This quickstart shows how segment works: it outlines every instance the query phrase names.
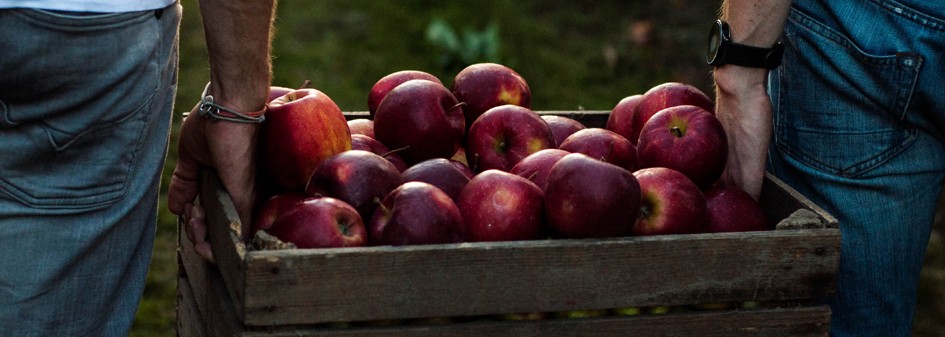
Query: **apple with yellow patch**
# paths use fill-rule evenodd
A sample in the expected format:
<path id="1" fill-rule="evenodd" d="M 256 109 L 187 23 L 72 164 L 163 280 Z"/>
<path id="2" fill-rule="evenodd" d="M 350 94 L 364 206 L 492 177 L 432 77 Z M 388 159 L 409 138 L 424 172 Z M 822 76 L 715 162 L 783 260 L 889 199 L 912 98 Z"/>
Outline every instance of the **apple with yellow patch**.
<path id="1" fill-rule="evenodd" d="M 531 96 L 530 89 L 524 77 L 508 66 L 495 63 L 477 63 L 466 67 L 456 75 L 451 89 L 454 96 L 462 103 L 466 121 L 467 129 L 481 115 L 491 108 L 508 104 L 531 108 Z"/>
<path id="2" fill-rule="evenodd" d="M 552 131 L 546 122 L 536 113 L 528 108 L 507 104 L 490 109 L 481 115 L 473 124 L 467 133 L 465 146 L 467 161 L 472 169 L 477 172 L 481 172 L 491 169 L 496 169 L 508 172 L 511 168 L 521 160 L 531 154 L 541 150 L 555 147 Z"/>

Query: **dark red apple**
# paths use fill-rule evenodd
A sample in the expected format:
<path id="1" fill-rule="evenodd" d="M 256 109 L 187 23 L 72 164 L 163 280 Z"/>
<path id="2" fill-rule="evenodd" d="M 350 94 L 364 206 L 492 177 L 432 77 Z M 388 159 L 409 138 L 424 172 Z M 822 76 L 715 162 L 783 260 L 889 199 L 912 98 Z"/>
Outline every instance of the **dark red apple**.
<path id="1" fill-rule="evenodd" d="M 720 121 L 711 113 L 699 107 L 688 105 L 666 108 L 655 115 L 644 125 L 637 148 L 639 168 L 656 167 L 668 167 L 681 172 L 691 179 L 700 189 L 705 190 L 716 182 L 720 177 L 727 161 L 728 149 L 726 134 Z"/>
<path id="2" fill-rule="evenodd" d="M 307 194 L 326 196 L 336 198 L 346 202 L 355 208 L 363 219 L 369 219 L 377 206 L 377 202 L 402 183 L 402 178 L 399 170 L 388 160 L 374 153 L 361 150 L 350 150 L 331 157 L 318 166 L 312 175 L 305 190 Z"/>
<path id="3" fill-rule="evenodd" d="M 547 183 L 548 176 L 554 164 L 570 152 L 559 149 L 544 149 L 527 156 L 517 163 L 509 172 L 527 178 L 544 190 Z"/>
<path id="4" fill-rule="evenodd" d="M 252 229 L 252 233 L 270 228 L 276 219 L 281 215 L 294 208 L 303 201 L 313 197 L 300 192 L 289 192 L 273 195 L 261 203 L 254 214 Z"/>
<path id="5" fill-rule="evenodd" d="M 628 139 L 631 143 L 636 144 L 638 136 L 638 132 L 634 136 L 634 116 L 639 105 L 643 98 L 643 94 L 638 94 L 625 97 L 616 104 L 608 117 L 605 128 L 618 134 Z"/>
<path id="6" fill-rule="evenodd" d="M 765 213 L 758 202 L 749 194 L 737 186 L 717 184 L 705 192 L 708 216 L 706 232 L 731 232 L 760 231 L 773 229 L 769 225 Z"/>
<path id="7" fill-rule="evenodd" d="M 316 166 L 329 157 L 351 148 L 351 135 L 344 115 L 338 106 L 325 94 L 315 89 L 300 89 L 288 93 L 269 103 L 265 121 L 260 126 L 258 142 L 257 160 L 260 165 L 261 174 L 284 190 L 291 191 L 302 191 Z"/>
<path id="8" fill-rule="evenodd" d="M 624 236 L 629 235 L 640 210 L 640 185 L 631 172 L 621 167 L 578 153 L 573 153 L 565 156 L 552 167 L 545 189 L 545 204 L 548 223 L 552 230 L 560 236 L 568 238 L 598 238 Z"/>
<path id="9" fill-rule="evenodd" d="M 574 119 L 557 115 L 541 115 L 542 119 L 544 119 L 551 129 L 555 142 L 554 146 L 558 147 L 567 137 L 576 132 L 585 129 L 585 125 Z"/>
<path id="10" fill-rule="evenodd" d="M 634 119 L 632 123 L 633 131 L 628 138 L 632 143 L 637 144 L 639 135 L 646 122 L 654 115 L 661 110 L 671 107 L 683 105 L 694 105 L 704 109 L 710 113 L 714 113 L 714 102 L 703 92 L 697 88 L 688 84 L 676 82 L 667 82 L 653 87 L 644 93 L 642 99 L 637 107 L 633 117 Z"/>
<path id="11" fill-rule="evenodd" d="M 389 193 L 383 200 L 373 216 L 369 224 L 369 237 L 373 245 L 413 245 L 464 242 L 467 237 L 466 231 L 461 214 L 454 201 L 444 192 L 430 183 L 416 182 L 406 182 Z"/>
<path id="12" fill-rule="evenodd" d="M 401 173 L 409 167 L 404 160 L 398 155 L 396 151 L 389 149 L 383 144 L 375 139 L 362 134 L 352 134 L 352 150 L 362 150 L 371 152 L 379 155 L 390 161 Z"/>
<path id="13" fill-rule="evenodd" d="M 401 70 L 386 75 L 379 79 L 372 87 L 369 93 L 368 102 L 369 115 L 373 118 L 380 103 L 393 88 L 409 80 L 418 79 L 428 80 L 436 83 L 442 85 L 442 82 L 435 76 L 427 72 L 416 70 Z"/>
<path id="14" fill-rule="evenodd" d="M 402 174 L 404 182 L 415 181 L 425 182 L 433 185 L 439 188 L 447 194 L 451 199 L 456 200 L 463 188 L 475 174 L 470 168 L 458 161 L 444 158 L 433 158 L 416 164 L 406 169 Z"/>
<path id="15" fill-rule="evenodd" d="M 455 76 L 452 87 L 453 94 L 459 101 L 464 103 L 463 107 L 467 127 L 471 127 L 472 123 L 482 114 L 494 107 L 509 104 L 531 108 L 531 92 L 525 79 L 515 71 L 507 66 L 494 63 L 477 63 L 466 67 Z"/>
<path id="16" fill-rule="evenodd" d="M 499 170 L 487 170 L 475 176 L 465 187 L 457 200 L 457 205 L 463 215 L 470 241 L 505 241 L 542 239 L 546 234 L 544 223 L 543 192 L 539 186 L 523 177 Z"/>
<path id="17" fill-rule="evenodd" d="M 409 80 L 391 90 L 379 105 L 374 118 L 374 128 L 376 139 L 392 149 L 403 149 L 399 154 L 410 165 L 432 158 L 450 158 L 461 145 L 465 130 L 465 124 L 462 108 L 450 91 L 440 84 L 426 80 Z"/>
<path id="18" fill-rule="evenodd" d="M 352 135 L 356 134 L 360 134 L 375 138 L 373 123 L 373 120 L 365 118 L 355 118 L 347 121 L 350 131 Z"/>
<path id="19" fill-rule="evenodd" d="M 481 172 L 491 169 L 498 169 L 506 172 L 523 158 L 542 149 L 554 148 L 554 139 L 549 126 L 536 112 L 524 107 L 509 104 L 491 108 L 481 115 L 470 128 L 467 134 L 465 147 L 467 160 L 474 171 Z"/>
<path id="20" fill-rule="evenodd" d="M 639 236 L 673 234 L 687 234 L 703 232 L 705 228 L 706 210 L 706 201 L 699 187 L 683 174 L 675 170 L 661 167 L 639 169 L 633 173 L 640 185 L 642 201 L 642 205 L 640 215 L 633 227 L 633 235 Z"/>
<path id="21" fill-rule="evenodd" d="M 602 128 L 587 128 L 574 133 L 560 144 L 559 149 L 574 153 L 583 153 L 593 158 L 617 165 L 631 171 L 637 169 L 637 151 L 635 146 L 628 140 L 624 137 L 612 131 Z"/>
<path id="22" fill-rule="evenodd" d="M 323 197 L 304 200 L 292 209 L 278 217 L 272 225 L 266 232 L 285 242 L 293 243 L 299 248 L 324 248 L 365 246 L 367 242 L 367 233 L 365 225 L 355 209 L 342 201 L 334 198 Z"/>

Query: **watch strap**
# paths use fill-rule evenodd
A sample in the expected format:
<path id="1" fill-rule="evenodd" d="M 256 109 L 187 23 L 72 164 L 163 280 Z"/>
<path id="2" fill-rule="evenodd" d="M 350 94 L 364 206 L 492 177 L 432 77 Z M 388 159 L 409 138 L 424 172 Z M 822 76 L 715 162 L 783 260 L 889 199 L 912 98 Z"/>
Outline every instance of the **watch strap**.
<path id="1" fill-rule="evenodd" d="M 723 63 L 748 67 L 774 69 L 780 65 L 784 50 L 783 44 L 779 42 L 771 48 L 756 47 L 734 43 L 728 43 L 722 56 Z"/>

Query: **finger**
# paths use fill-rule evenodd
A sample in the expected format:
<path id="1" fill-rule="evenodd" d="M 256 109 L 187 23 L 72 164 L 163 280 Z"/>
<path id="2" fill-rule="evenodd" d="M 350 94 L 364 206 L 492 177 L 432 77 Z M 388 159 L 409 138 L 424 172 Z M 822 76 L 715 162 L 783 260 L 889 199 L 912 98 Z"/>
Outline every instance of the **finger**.
<path id="1" fill-rule="evenodd" d="M 207 241 L 207 228 L 206 224 L 203 220 L 194 218 L 189 221 L 188 224 L 193 234 L 193 238 L 192 242 L 196 244 Z"/>
<path id="2" fill-rule="evenodd" d="M 208 228 L 204 214 L 203 209 L 198 206 L 194 206 L 192 213 L 193 215 L 189 221 L 189 224 L 193 232 L 194 240 L 193 242 L 196 243 L 206 242 L 208 234 Z"/>
<path id="3" fill-rule="evenodd" d="M 189 242 L 193 243 L 194 239 L 193 232 L 189 224 L 189 218 L 184 216 L 179 216 L 178 219 L 178 224 L 180 228 L 184 231 L 185 235 Z"/>
<path id="4" fill-rule="evenodd" d="M 215 261 L 211 247 L 211 245 L 207 242 L 202 242 L 194 245 L 195 252 L 206 260 L 211 263 L 215 263 Z"/>

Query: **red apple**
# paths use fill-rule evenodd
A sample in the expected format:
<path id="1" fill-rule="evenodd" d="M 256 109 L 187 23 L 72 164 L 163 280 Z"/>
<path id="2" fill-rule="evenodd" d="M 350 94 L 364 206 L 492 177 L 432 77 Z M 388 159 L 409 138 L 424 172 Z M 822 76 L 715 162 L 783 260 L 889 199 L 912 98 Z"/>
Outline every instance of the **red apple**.
<path id="1" fill-rule="evenodd" d="M 401 172 L 407 169 L 408 166 L 404 160 L 398 155 L 396 151 L 388 149 L 384 144 L 371 137 L 361 134 L 352 134 L 352 150 L 362 150 L 374 153 L 383 157 L 388 160 Z"/>
<path id="2" fill-rule="evenodd" d="M 668 167 L 683 173 L 704 190 L 714 184 L 720 177 L 726 163 L 728 152 L 726 135 L 721 123 L 713 114 L 699 107 L 686 105 L 664 109 L 653 116 L 644 126 L 637 145 L 639 167 Z"/>
<path id="3" fill-rule="evenodd" d="M 453 94 L 459 101 L 464 103 L 463 108 L 468 128 L 482 114 L 494 107 L 509 104 L 521 106 L 527 108 L 531 108 L 531 95 L 529 87 L 524 78 L 512 69 L 504 65 L 493 63 L 477 63 L 466 67 L 455 76 L 452 87 Z"/>
<path id="4" fill-rule="evenodd" d="M 621 167 L 578 153 L 573 153 L 565 156 L 552 167 L 545 189 L 545 204 L 548 223 L 552 230 L 560 236 L 568 238 L 612 237 L 629 235 L 640 210 L 640 185 L 631 172 Z"/>
<path id="5" fill-rule="evenodd" d="M 704 109 L 710 113 L 714 113 L 714 103 L 706 94 L 697 88 L 689 84 L 674 82 L 668 82 L 653 87 L 644 93 L 642 99 L 639 103 L 633 116 L 634 119 L 632 123 L 633 131 L 628 138 L 632 143 L 637 144 L 639 135 L 646 122 L 654 115 L 661 110 L 671 107 L 683 105 L 694 105 Z"/>
<path id="6" fill-rule="evenodd" d="M 355 209 L 342 201 L 334 198 L 323 197 L 305 200 L 289 211 L 278 217 L 272 225 L 266 232 L 285 242 L 293 243 L 300 248 L 324 248 L 365 246 L 367 242 L 367 234 L 365 225 Z"/>
<path id="7" fill-rule="evenodd" d="M 383 200 L 373 216 L 369 224 L 369 236 L 373 245 L 411 245 L 464 242 L 467 237 L 461 214 L 454 201 L 440 189 L 427 183 L 419 182 L 407 182 L 390 192 Z"/>
<path id="8" fill-rule="evenodd" d="M 563 141 L 559 147 L 559 149 L 574 153 L 583 153 L 593 158 L 617 165 L 631 171 L 635 170 L 637 166 L 637 151 L 635 146 L 628 140 L 624 137 L 612 131 L 602 128 L 587 128 L 574 133 Z"/>
<path id="9" fill-rule="evenodd" d="M 543 193 L 539 186 L 523 177 L 499 170 L 487 170 L 475 176 L 463 189 L 457 201 L 457 205 L 463 215 L 470 241 L 504 241 L 541 239 L 545 234 L 544 226 Z"/>
<path id="10" fill-rule="evenodd" d="M 257 160 L 260 165 L 260 173 L 284 190 L 295 191 L 302 191 L 315 168 L 327 158 L 351 148 L 351 135 L 345 118 L 339 107 L 325 94 L 315 89 L 299 89 L 284 95 L 269 103 L 265 121 L 260 126 L 258 142 Z"/>
<path id="11" fill-rule="evenodd" d="M 638 107 L 643 98 L 643 94 L 638 94 L 625 97 L 618 102 L 613 109 L 606 122 L 605 128 L 618 134 L 628 139 L 631 143 L 636 144 L 638 136 L 638 132 L 634 136 L 634 117 Z"/>
<path id="12" fill-rule="evenodd" d="M 350 131 L 352 135 L 356 134 L 360 134 L 375 138 L 373 123 L 373 120 L 365 118 L 355 118 L 347 121 Z"/>
<path id="13" fill-rule="evenodd" d="M 571 152 L 558 149 L 544 149 L 527 156 L 517 163 L 509 172 L 527 178 L 544 190 L 547 183 L 547 179 L 552 167 L 559 160 Z"/>
<path id="14" fill-rule="evenodd" d="M 558 147 L 567 137 L 576 132 L 585 129 L 585 125 L 574 119 L 562 116 L 554 115 L 541 115 L 542 119 L 544 119 L 551 129 L 555 142 L 554 146 Z"/>
<path id="15" fill-rule="evenodd" d="M 305 190 L 307 194 L 326 196 L 336 198 L 346 202 L 356 209 L 363 219 L 369 219 L 377 206 L 377 202 L 402 183 L 400 171 L 388 160 L 374 153 L 361 150 L 349 150 L 336 155 L 326 160 L 316 168 L 311 177 Z"/>
<path id="16" fill-rule="evenodd" d="M 481 172 L 490 169 L 498 169 L 506 172 L 523 158 L 540 150 L 554 147 L 554 139 L 549 126 L 538 114 L 527 108 L 515 105 L 507 104 L 490 109 L 477 118 L 467 133 L 465 146 L 467 159 L 474 171 Z"/>
<path id="17" fill-rule="evenodd" d="M 393 88 L 409 80 L 418 79 L 428 80 L 436 83 L 442 85 L 442 82 L 435 76 L 427 72 L 416 70 L 401 70 L 386 75 L 379 79 L 372 87 L 369 93 L 368 102 L 369 115 L 373 118 L 380 103 Z"/>
<path id="18" fill-rule="evenodd" d="M 460 146 L 464 136 L 465 126 L 462 108 L 450 91 L 440 84 L 426 80 L 409 80 L 391 90 L 379 105 L 374 118 L 374 128 L 376 139 L 392 149 L 405 148 L 399 154 L 411 165 L 427 159 L 436 158 L 448 158 L 454 154 Z"/>
<path id="19" fill-rule="evenodd" d="M 439 188 L 447 194 L 451 199 L 456 200 L 465 185 L 472 179 L 475 174 L 470 168 L 460 162 L 451 159 L 441 158 L 434 158 L 416 164 L 406 169 L 402 174 L 404 182 L 415 181 L 426 182 Z"/>
<path id="20" fill-rule="evenodd" d="M 268 198 L 260 204 L 254 215 L 252 227 L 252 233 L 270 228 L 276 219 L 281 215 L 294 208 L 303 201 L 312 197 L 301 192 L 288 192 L 274 195 Z"/>
<path id="21" fill-rule="evenodd" d="M 683 174 L 675 170 L 662 167 L 653 167 L 638 170 L 633 173 L 640 185 L 642 201 L 642 205 L 640 215 L 633 227 L 633 235 L 640 236 L 670 234 L 688 234 L 701 232 L 705 229 L 706 209 L 706 201 L 699 187 Z"/>
<path id="22" fill-rule="evenodd" d="M 736 232 L 769 230 L 773 228 L 769 226 L 765 213 L 758 202 L 749 194 L 737 186 L 716 184 L 705 192 L 708 216 L 706 232 Z"/>

